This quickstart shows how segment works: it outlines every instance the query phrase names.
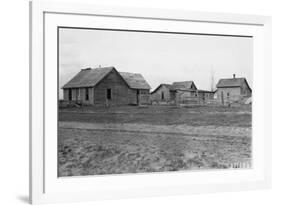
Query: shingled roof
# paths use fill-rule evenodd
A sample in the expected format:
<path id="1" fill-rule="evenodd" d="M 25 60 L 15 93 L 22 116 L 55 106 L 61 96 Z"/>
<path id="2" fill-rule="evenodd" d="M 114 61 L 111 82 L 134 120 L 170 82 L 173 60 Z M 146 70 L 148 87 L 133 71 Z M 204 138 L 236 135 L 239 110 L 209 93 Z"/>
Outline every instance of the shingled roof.
<path id="1" fill-rule="evenodd" d="M 89 68 L 83 69 L 76 75 L 67 83 L 62 87 L 63 89 L 70 88 L 91 87 L 93 87 L 98 83 L 105 77 L 113 70 L 116 70 L 128 85 L 130 88 L 135 89 L 150 89 L 150 87 L 141 74 L 119 72 L 113 67 L 105 67 L 101 68 L 97 68 L 93 69 Z"/>
<path id="2" fill-rule="evenodd" d="M 250 88 L 247 82 L 246 78 L 230 78 L 226 79 L 220 79 L 218 83 L 217 84 L 217 88 L 232 87 L 240 87 L 244 84 L 242 83 L 246 83 L 249 88 Z"/>
<path id="3" fill-rule="evenodd" d="M 147 82 L 141 74 L 137 73 L 120 72 L 119 73 L 128 84 L 130 88 L 137 89 L 151 89 L 150 85 Z"/>
<path id="4" fill-rule="evenodd" d="M 192 84 L 195 88 L 196 89 L 197 89 L 194 82 L 192 81 L 183 81 L 181 82 L 174 82 L 172 85 L 174 90 L 179 90 L 177 89 L 184 90 L 192 89 Z"/>
<path id="5" fill-rule="evenodd" d="M 76 75 L 67 83 L 63 86 L 63 89 L 68 88 L 73 88 L 88 87 L 92 87 L 94 86 L 101 80 L 111 71 L 112 71 L 113 67 L 106 67 L 102 68 L 98 68 L 94 69 L 89 68 L 83 69 Z"/>

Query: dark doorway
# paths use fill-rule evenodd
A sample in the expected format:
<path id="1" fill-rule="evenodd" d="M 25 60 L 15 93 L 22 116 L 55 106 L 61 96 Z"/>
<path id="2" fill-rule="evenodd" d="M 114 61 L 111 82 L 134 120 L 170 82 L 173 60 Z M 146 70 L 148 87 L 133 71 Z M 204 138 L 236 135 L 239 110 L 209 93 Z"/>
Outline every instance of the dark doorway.
<path id="1" fill-rule="evenodd" d="M 139 105 L 139 98 L 140 92 L 141 91 L 137 90 L 136 101 L 137 99 L 137 105 Z"/>
<path id="2" fill-rule="evenodd" d="M 69 101 L 73 100 L 72 99 L 72 89 L 69 89 Z"/>
<path id="3" fill-rule="evenodd" d="M 85 95 L 85 100 L 88 101 L 89 99 L 89 88 L 86 88 Z"/>
<path id="4" fill-rule="evenodd" d="M 112 96 L 111 89 L 107 89 L 107 99 L 110 100 L 111 100 Z"/>

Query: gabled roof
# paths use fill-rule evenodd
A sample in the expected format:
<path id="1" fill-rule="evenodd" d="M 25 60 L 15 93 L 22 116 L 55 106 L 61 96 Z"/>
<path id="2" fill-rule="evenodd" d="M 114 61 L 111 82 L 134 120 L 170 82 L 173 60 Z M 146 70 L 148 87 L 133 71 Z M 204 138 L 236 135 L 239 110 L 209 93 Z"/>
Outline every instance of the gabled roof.
<path id="1" fill-rule="evenodd" d="M 170 84 L 161 84 L 151 92 L 151 94 L 155 93 L 160 87 L 164 86 L 168 88 L 169 90 L 173 91 L 174 90 L 172 85 Z"/>
<path id="2" fill-rule="evenodd" d="M 76 75 L 67 83 L 63 86 L 63 89 L 68 88 L 73 88 L 88 87 L 92 87 L 96 85 L 99 82 L 110 72 L 115 68 L 113 67 L 105 67 L 101 68 L 97 68 L 93 69 L 89 68 L 83 69 Z"/>
<path id="3" fill-rule="evenodd" d="M 68 88 L 92 87 L 93 87 L 97 84 L 104 78 L 113 70 L 114 70 L 119 73 L 121 78 L 125 81 L 130 88 L 135 89 L 150 89 L 150 87 L 141 74 L 125 73 L 119 72 L 113 67 L 105 67 L 101 68 L 97 68 L 93 69 L 89 68 L 83 69 L 76 75 L 67 83 L 62 87 L 63 89 Z"/>
<path id="4" fill-rule="evenodd" d="M 137 89 L 151 89 L 150 85 L 147 82 L 141 74 L 137 73 L 120 72 L 119 73 L 127 83 L 128 84 L 130 88 Z"/>
<path id="5" fill-rule="evenodd" d="M 217 88 L 232 87 L 240 87 L 244 84 L 242 83 L 246 83 L 249 88 L 252 89 L 249 86 L 247 81 L 246 78 L 230 78 L 226 79 L 220 79 L 216 86 Z"/>
<path id="6" fill-rule="evenodd" d="M 192 89 L 192 85 L 195 89 L 197 89 L 193 81 L 184 81 L 180 82 L 175 82 L 172 84 L 173 88 L 173 89 L 178 90 L 178 89 L 183 90 L 188 89 Z"/>
<path id="7" fill-rule="evenodd" d="M 170 91 L 188 91 L 193 92 L 197 91 L 197 89 L 193 81 L 183 81 L 181 82 L 175 82 L 172 84 L 160 84 L 155 90 L 151 92 L 151 94 L 155 93 L 159 88 L 163 86 L 167 87 Z"/>

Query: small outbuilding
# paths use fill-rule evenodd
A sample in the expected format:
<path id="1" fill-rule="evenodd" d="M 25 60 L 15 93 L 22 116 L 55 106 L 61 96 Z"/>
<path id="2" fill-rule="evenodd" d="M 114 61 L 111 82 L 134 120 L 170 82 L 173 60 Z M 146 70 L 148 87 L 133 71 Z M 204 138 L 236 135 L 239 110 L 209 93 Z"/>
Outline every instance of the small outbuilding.
<path id="1" fill-rule="evenodd" d="M 181 103 L 189 103 L 195 101 L 198 96 L 197 89 L 196 85 L 195 85 L 194 81 L 183 81 L 179 82 L 174 82 L 172 85 L 174 89 L 175 91 L 176 89 L 175 100 L 176 104 Z"/>
<path id="2" fill-rule="evenodd" d="M 175 100 L 175 96 L 176 90 L 174 90 L 172 85 L 170 84 L 160 84 L 155 90 L 151 92 L 151 94 L 150 98 L 152 102 L 171 102 L 171 101 Z"/>
<path id="3" fill-rule="evenodd" d="M 111 106 L 112 105 L 130 105 L 128 104 L 137 105 L 146 104 L 150 103 L 150 86 L 141 74 L 133 73 L 122 72 L 118 72 L 114 67 L 105 67 L 101 68 L 94 68 L 96 69 L 89 68 L 83 69 L 77 74 L 67 83 L 62 87 L 63 91 L 63 96 L 65 101 L 74 101 L 78 102 L 82 104 L 101 105 Z"/>
<path id="4" fill-rule="evenodd" d="M 161 102 L 172 103 L 177 103 L 192 99 L 198 96 L 196 84 L 192 81 L 182 81 L 180 82 L 175 82 L 172 84 L 161 84 L 152 92 L 151 93 L 151 101 L 154 102 Z"/>
<path id="5" fill-rule="evenodd" d="M 198 97 L 202 102 L 206 102 L 208 103 L 213 101 L 214 100 L 214 96 L 215 92 L 214 91 L 202 90 L 197 90 Z"/>

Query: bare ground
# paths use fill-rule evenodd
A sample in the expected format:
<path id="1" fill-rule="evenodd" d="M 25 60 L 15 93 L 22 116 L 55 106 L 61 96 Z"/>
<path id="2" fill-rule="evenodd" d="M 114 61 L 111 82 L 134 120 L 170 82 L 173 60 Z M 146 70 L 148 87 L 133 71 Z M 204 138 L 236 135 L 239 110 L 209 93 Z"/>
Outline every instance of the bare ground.
<path id="1" fill-rule="evenodd" d="M 233 168 L 234 164 L 246 163 L 247 167 L 251 167 L 251 111 L 250 107 L 233 108 L 221 107 L 198 107 L 194 108 L 152 107 L 147 108 L 131 107 L 99 108 L 94 107 L 69 109 L 62 110 L 59 114 L 58 154 L 59 170 L 59 176 L 74 176 L 87 175 L 133 173 L 188 170 L 209 169 L 222 169 Z"/>
<path id="2" fill-rule="evenodd" d="M 88 111 L 84 109 L 65 110 L 59 114 L 60 122 L 59 122 L 58 145 L 59 176 L 74 176 L 87 175 L 133 173 L 187 170 L 208 169 L 222 169 L 231 168 L 235 164 L 243 162 L 251 167 L 251 110 L 243 108 L 210 108 L 206 107 L 186 109 L 187 108 L 147 108 L 129 107 L 129 109 L 119 108 L 102 109 L 90 108 Z"/>
<path id="3" fill-rule="evenodd" d="M 251 156 L 251 139 L 247 137 L 208 136 L 200 137 L 189 135 L 154 134 L 140 133 L 103 131 L 62 128 L 59 133 L 61 136 L 59 146 L 59 176 L 108 174 L 167 171 L 171 171 L 193 169 L 208 169 L 229 168 L 231 164 L 243 161 L 248 163 Z"/>

